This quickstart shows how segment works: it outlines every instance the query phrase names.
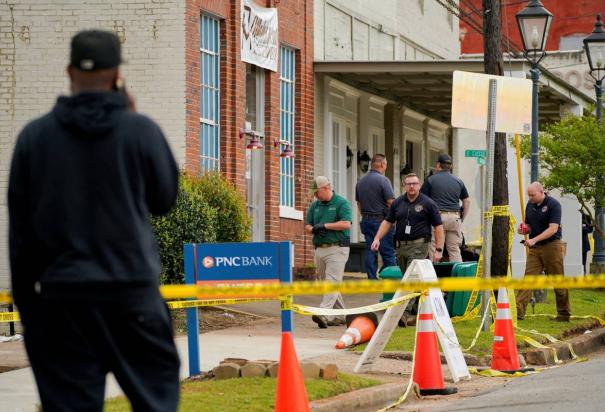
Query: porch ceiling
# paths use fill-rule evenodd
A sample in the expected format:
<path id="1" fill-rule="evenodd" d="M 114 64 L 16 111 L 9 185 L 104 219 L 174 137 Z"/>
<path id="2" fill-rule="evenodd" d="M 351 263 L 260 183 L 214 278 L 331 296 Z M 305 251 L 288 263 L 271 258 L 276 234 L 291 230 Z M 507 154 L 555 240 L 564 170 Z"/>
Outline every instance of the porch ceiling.
<path id="1" fill-rule="evenodd" d="M 353 87 L 387 99 L 447 124 L 451 124 L 452 74 L 457 70 L 470 72 L 483 73 L 483 60 L 459 60 L 453 61 L 435 60 L 437 61 L 373 62 L 350 61 L 336 62 L 314 62 L 315 72 L 325 74 Z M 554 122 L 561 118 L 560 105 L 567 103 L 581 104 L 585 108 L 595 100 L 558 78 L 546 70 L 541 69 L 539 100 L 540 123 Z M 529 73 L 530 66 L 522 59 L 505 63 L 505 71 Z"/>

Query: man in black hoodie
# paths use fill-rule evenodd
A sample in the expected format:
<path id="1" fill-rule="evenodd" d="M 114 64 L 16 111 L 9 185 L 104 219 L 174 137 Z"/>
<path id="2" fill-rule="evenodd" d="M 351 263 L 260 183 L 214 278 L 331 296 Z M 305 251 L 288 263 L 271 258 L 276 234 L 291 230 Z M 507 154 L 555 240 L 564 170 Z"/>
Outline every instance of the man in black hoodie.
<path id="1" fill-rule="evenodd" d="M 44 411 L 103 411 L 106 373 L 113 372 L 135 411 L 173 411 L 177 409 L 179 389 L 179 360 L 174 343 L 169 312 L 159 292 L 159 259 L 153 233 L 147 219 L 149 214 L 166 214 L 174 204 L 178 188 L 178 169 L 164 136 L 156 123 L 134 111 L 128 95 L 119 91 L 120 41 L 113 33 L 102 31 L 82 31 L 72 38 L 70 64 L 67 69 L 71 83 L 72 97 L 60 97 L 50 113 L 29 123 L 19 135 L 13 155 L 8 192 L 10 257 L 13 295 L 22 317 L 26 348 L 35 377 Z"/>

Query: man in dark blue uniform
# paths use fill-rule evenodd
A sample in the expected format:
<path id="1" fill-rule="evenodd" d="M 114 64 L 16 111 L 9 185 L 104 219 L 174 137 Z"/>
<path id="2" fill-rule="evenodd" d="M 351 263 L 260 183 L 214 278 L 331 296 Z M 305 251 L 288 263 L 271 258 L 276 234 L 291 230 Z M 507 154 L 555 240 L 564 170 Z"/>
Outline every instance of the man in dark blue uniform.
<path id="1" fill-rule="evenodd" d="M 470 201 L 467 189 L 461 179 L 452 174 L 452 160 L 450 156 L 446 154 L 441 154 L 438 158 L 436 166 L 436 172 L 427 178 L 421 188 L 421 192 L 434 200 L 437 205 L 442 218 L 445 240 L 445 247 L 447 250 L 450 262 L 462 262 L 461 250 L 460 249 L 463 240 L 462 231 L 462 222 L 469 212 L 470 208 Z M 429 249 L 429 255 L 433 253 L 434 244 Z M 462 206 L 459 204 L 462 200 Z"/>
<path id="2" fill-rule="evenodd" d="M 435 237 L 436 247 L 432 261 L 439 262 L 442 256 L 444 237 L 442 221 L 436 203 L 427 196 L 419 192 L 420 184 L 418 176 L 412 173 L 407 175 L 404 179 L 405 193 L 394 201 L 384 221 L 382 222 L 371 246 L 374 251 L 379 249 L 381 240 L 391 229 L 394 224 L 396 225 L 395 236 L 397 247 L 397 260 L 403 275 L 413 259 L 426 259 L 433 229 Z M 413 313 L 412 308 L 406 312 Z"/>
<path id="3" fill-rule="evenodd" d="M 365 267 L 368 279 L 377 279 L 377 253 L 371 249 L 371 245 L 381 223 L 386 215 L 394 199 L 393 189 L 390 181 L 384 174 L 387 167 L 387 161 L 385 156 L 381 154 L 374 154 L 371 163 L 371 170 L 363 177 L 359 181 L 356 186 L 356 199 L 361 216 L 360 228 L 365 238 L 366 250 Z M 393 240 L 394 231 L 392 228 L 382 241 L 378 250 L 382 258 L 384 267 L 395 266 L 396 262 Z"/>
<path id="4" fill-rule="evenodd" d="M 544 273 L 548 275 L 564 275 L 564 245 L 562 241 L 561 218 L 562 212 L 560 203 L 555 199 L 547 195 L 539 182 L 534 182 L 528 186 L 528 201 L 525 214 L 525 225 L 520 225 L 519 234 L 529 234 L 529 239 L 525 242 L 528 247 L 528 252 L 526 262 L 525 276 L 532 276 Z M 570 309 L 568 289 L 554 289 L 556 298 L 557 314 L 556 319 L 560 321 L 570 321 Z M 517 294 L 516 301 L 518 319 L 523 320 L 525 316 L 526 308 L 532 294 L 532 290 L 520 290 Z"/>
<path id="5" fill-rule="evenodd" d="M 25 345 L 35 378 L 43 411 L 103 411 L 106 375 L 112 371 L 135 411 L 176 411 L 179 397 L 179 359 L 174 342 L 170 314 L 159 292 L 160 263 L 153 232 L 148 220 L 148 214 L 165 214 L 173 207 L 178 191 L 178 169 L 165 138 L 158 125 L 150 119 L 134 112 L 134 106 L 125 92 L 119 92 L 121 55 L 119 38 L 111 32 L 94 30 L 79 32 L 71 42 L 71 60 L 67 70 L 70 78 L 72 97 L 61 96 L 51 112 L 25 126 L 17 140 L 12 160 L 8 192 L 10 261 L 14 301 L 19 309 L 24 328 Z"/>

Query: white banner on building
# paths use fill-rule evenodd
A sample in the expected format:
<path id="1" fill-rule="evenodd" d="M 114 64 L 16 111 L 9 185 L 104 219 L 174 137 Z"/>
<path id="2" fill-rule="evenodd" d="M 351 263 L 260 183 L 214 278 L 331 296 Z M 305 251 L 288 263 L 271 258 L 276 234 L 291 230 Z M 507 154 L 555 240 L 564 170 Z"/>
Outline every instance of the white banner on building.
<path id="1" fill-rule="evenodd" d="M 276 8 L 264 8 L 255 4 L 253 0 L 241 0 L 241 57 L 243 61 L 277 72 L 278 49 L 279 45 L 278 40 L 278 14 Z"/>

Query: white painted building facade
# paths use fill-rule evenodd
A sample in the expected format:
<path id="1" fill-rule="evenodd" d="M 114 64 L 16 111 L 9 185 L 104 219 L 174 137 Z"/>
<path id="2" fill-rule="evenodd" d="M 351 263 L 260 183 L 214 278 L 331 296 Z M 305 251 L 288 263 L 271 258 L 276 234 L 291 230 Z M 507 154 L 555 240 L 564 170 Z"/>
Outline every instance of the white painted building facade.
<path id="1" fill-rule="evenodd" d="M 366 152 L 370 157 L 376 153 L 386 154 L 389 160 L 387 175 L 392 180 L 396 195 L 401 193 L 399 171 L 407 162 L 412 170 L 422 176 L 426 175 L 434 165 L 438 155 L 449 150 L 449 126 L 443 123 L 380 96 L 351 86 L 328 75 L 317 73 L 315 85 L 315 173 L 328 175 L 333 180 L 335 190 L 352 201 L 354 212 L 352 242 L 364 240 L 359 230 L 359 214 L 354 200 L 355 185 L 364 172 L 358 167 L 357 156 Z M 315 62 L 346 61 L 424 61 L 458 58 L 460 49 L 458 38 L 458 20 L 435 2 L 418 0 L 369 2 L 337 0 L 316 0 L 314 4 L 315 44 Z M 347 151 L 352 157 L 347 168 Z"/>
<path id="2" fill-rule="evenodd" d="M 466 149 L 486 149 L 485 132 L 451 128 L 448 111 L 451 107 L 451 73 L 455 70 L 483 73 L 483 63 L 475 59 L 473 63 L 460 60 L 458 21 L 436 2 L 409 0 L 401 1 L 369 2 L 356 1 L 316 0 L 315 5 L 315 173 L 332 177 L 336 192 L 350 199 L 354 212 L 352 243 L 364 241 L 359 229 L 359 215 L 354 199 L 355 183 L 364 174 L 357 165 L 357 155 L 366 152 L 371 156 L 376 153 L 384 153 L 389 161 L 387 172 L 397 195 L 401 193 L 400 170 L 406 165 L 423 179 L 430 173 L 440 153 L 451 153 L 455 172 L 465 182 L 471 198 L 471 213 L 462 225 L 467 242 L 478 243 L 481 239 L 482 170 L 474 158 L 465 158 Z M 591 104 L 591 96 L 563 81 L 550 72 L 541 77 L 541 121 L 552 121 L 561 117 L 564 112 L 579 114 Z M 564 211 L 563 221 L 564 239 L 568 244 L 565 268 L 568 275 L 581 275 L 581 225 L 577 205 L 573 199 L 561 199 Z M 511 146 L 508 156 L 509 202 L 513 216 L 519 222 L 521 218 L 515 155 Z M 513 240 L 513 274 L 518 277 L 523 273 L 525 253 L 516 234 Z M 530 67 L 523 61 L 508 62 L 509 76 L 526 78 Z M 523 162 L 522 179 L 525 189 L 529 181 L 529 166 Z M 350 166 L 346 167 L 347 150 L 352 154 Z M 412 97 L 406 98 L 406 89 Z"/>

